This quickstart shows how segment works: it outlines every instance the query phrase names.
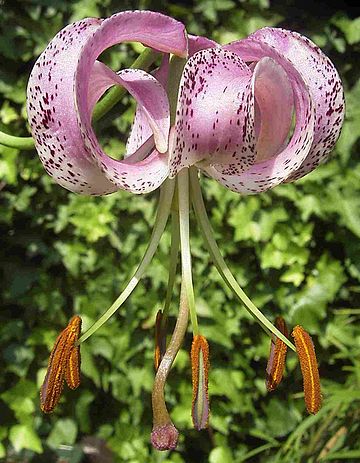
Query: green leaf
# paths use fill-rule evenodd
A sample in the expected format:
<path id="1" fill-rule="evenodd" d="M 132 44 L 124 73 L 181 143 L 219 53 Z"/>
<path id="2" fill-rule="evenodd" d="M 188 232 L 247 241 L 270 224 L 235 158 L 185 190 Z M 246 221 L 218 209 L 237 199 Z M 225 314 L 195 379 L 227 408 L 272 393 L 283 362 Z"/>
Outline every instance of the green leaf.
<path id="1" fill-rule="evenodd" d="M 11 427 L 9 435 L 9 439 L 14 448 L 16 452 L 20 452 L 22 449 L 26 449 L 34 451 L 36 453 L 42 453 L 43 449 L 40 439 L 33 428 L 30 424 L 19 424 Z"/>
<path id="2" fill-rule="evenodd" d="M 77 424 L 73 420 L 64 418 L 66 419 L 60 419 L 56 421 L 54 426 L 52 429 L 50 434 L 47 439 L 47 444 L 53 448 L 57 448 L 62 445 L 72 445 L 75 443 L 77 434 Z"/>
<path id="3" fill-rule="evenodd" d="M 230 449 L 225 447 L 216 447 L 210 452 L 209 459 L 209 463 L 232 463 L 234 460 L 231 453 Z"/>
<path id="4" fill-rule="evenodd" d="M 33 413 L 35 409 L 34 400 L 37 395 L 37 389 L 34 383 L 27 380 L 20 380 L 14 387 L 2 393 L 0 397 L 1 397 L 15 413 L 16 416 L 20 421 Z"/>
<path id="5" fill-rule="evenodd" d="M 339 13 L 336 17 L 332 19 L 332 22 L 343 32 L 345 36 L 347 41 L 350 45 L 354 45 L 360 41 L 360 16 L 352 20 L 341 13 Z"/>

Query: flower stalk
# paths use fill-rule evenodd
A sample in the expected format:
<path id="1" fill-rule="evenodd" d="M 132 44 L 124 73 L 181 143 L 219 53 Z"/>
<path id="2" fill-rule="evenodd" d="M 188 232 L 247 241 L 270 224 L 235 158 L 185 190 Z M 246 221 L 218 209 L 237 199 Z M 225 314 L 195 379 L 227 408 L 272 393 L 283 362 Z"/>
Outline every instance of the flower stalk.
<path id="1" fill-rule="evenodd" d="M 33 150 L 35 146 L 34 141 L 32 137 L 20 137 L 11 135 L 4 132 L 0 131 L 0 145 L 2 145 L 16 149 L 23 150 Z"/>

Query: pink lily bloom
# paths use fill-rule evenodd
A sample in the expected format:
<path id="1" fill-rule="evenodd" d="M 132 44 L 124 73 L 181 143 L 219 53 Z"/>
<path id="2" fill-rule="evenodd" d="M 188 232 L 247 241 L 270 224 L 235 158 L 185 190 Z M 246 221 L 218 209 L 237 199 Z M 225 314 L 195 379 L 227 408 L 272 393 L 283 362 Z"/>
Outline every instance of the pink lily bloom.
<path id="1" fill-rule="evenodd" d="M 206 338 L 200 334 L 192 285 L 189 214 L 191 198 L 196 218 L 213 261 L 224 281 L 263 328 L 295 351 L 295 346 L 260 311 L 245 294 L 226 265 L 216 244 L 203 202 L 196 168 L 233 191 L 243 194 L 254 194 L 303 177 L 329 156 L 339 136 L 344 117 L 344 95 L 339 75 L 330 60 L 308 39 L 297 33 L 275 28 L 263 28 L 245 39 L 223 46 L 203 37 L 188 36 L 182 23 L 161 14 L 144 11 L 119 13 L 107 19 L 84 19 L 61 30 L 38 59 L 30 76 L 27 94 L 28 117 L 37 150 L 46 171 L 63 187 L 80 194 L 101 195 L 123 189 L 137 194 L 150 192 L 162 185 L 157 216 L 147 250 L 133 277 L 115 302 L 76 342 L 76 348 L 95 332 L 127 299 L 143 275 L 155 252 L 174 203 L 178 213 L 178 221 L 172 215 L 173 225 L 168 290 L 163 309 L 157 318 L 156 374 L 152 398 L 154 420 L 151 442 L 159 450 L 176 448 L 178 433 L 169 416 L 164 399 L 165 382 L 185 334 L 190 316 L 194 337 L 192 355 L 193 393 L 193 422 L 196 430 L 207 427 L 210 407 L 208 393 L 209 347 Z M 122 160 L 111 159 L 101 148 L 92 126 L 92 114 L 96 104 L 106 91 L 115 84 L 123 87 L 138 101 L 133 125 Z M 115 72 L 96 59 L 105 49 L 125 41 L 139 42 L 164 54 L 160 67 L 151 74 L 139 69 L 127 69 Z M 182 278 L 178 319 L 171 339 L 167 347 L 166 323 L 173 287 L 180 239 Z M 170 53 L 184 59 L 180 83 L 172 81 Z M 79 365 L 79 349 L 77 349 L 73 369 Z M 178 91 L 177 101 L 168 97 L 167 89 L 170 95 Z M 178 201 L 173 202 L 176 178 Z M 45 397 L 54 405 L 57 401 Z"/>
<path id="2" fill-rule="evenodd" d="M 158 13 L 137 11 L 119 13 L 107 19 L 86 19 L 70 25 L 59 32 L 36 62 L 28 84 L 28 111 L 30 126 L 40 158 L 46 170 L 59 184 L 72 191 L 83 194 L 101 195 L 124 189 L 136 193 L 146 193 L 158 188 L 167 177 L 174 177 L 181 169 L 195 164 L 204 172 L 232 190 L 246 195 L 265 191 L 283 182 L 296 180 L 314 169 L 331 151 L 340 133 L 344 115 L 344 99 L 341 81 L 331 61 L 308 39 L 296 33 L 274 28 L 263 28 L 247 38 L 222 47 L 210 40 L 200 37 L 187 36 L 183 24 Z M 185 65 L 180 85 L 175 126 L 170 128 L 169 104 L 165 89 L 168 68 L 166 54 L 161 67 L 154 76 L 141 70 L 125 69 L 116 73 L 96 59 L 106 48 L 124 41 L 138 41 L 161 52 L 190 58 Z M 138 109 L 124 158 L 120 161 L 110 158 L 101 148 L 91 125 L 91 114 L 96 103 L 107 89 L 115 84 L 124 86 L 137 101 Z M 291 135 L 293 116 L 296 124 Z"/>

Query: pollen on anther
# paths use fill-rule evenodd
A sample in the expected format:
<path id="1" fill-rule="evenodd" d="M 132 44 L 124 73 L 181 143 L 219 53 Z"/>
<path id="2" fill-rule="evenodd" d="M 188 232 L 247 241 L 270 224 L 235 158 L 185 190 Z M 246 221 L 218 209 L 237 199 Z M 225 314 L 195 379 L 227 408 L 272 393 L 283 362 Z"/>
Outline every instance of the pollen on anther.
<path id="1" fill-rule="evenodd" d="M 302 373 L 305 401 L 306 407 L 308 412 L 314 414 L 318 412 L 321 406 L 322 398 L 321 393 L 319 371 L 313 342 L 310 336 L 302 327 L 298 325 L 293 330 L 292 335 L 294 339 Z"/>
<path id="2" fill-rule="evenodd" d="M 65 378 L 70 388 L 75 389 L 80 383 L 80 376 L 79 372 L 80 362 L 80 356 L 79 347 L 74 345 L 79 337 L 81 329 L 81 318 L 75 315 L 70 321 L 66 328 L 60 334 L 57 339 L 50 355 L 47 371 L 40 392 L 40 405 L 43 412 L 47 413 L 51 413 L 55 408 L 60 399 L 63 388 Z"/>
<path id="3" fill-rule="evenodd" d="M 192 404 L 192 418 L 195 429 L 199 430 L 207 428 L 210 408 L 209 408 L 208 385 L 208 376 L 210 364 L 209 361 L 209 348 L 208 343 L 205 337 L 201 335 L 195 335 L 193 339 L 191 350 L 192 378 L 193 393 Z"/>
<path id="4" fill-rule="evenodd" d="M 274 336 L 271 341 L 270 352 L 266 370 L 266 386 L 268 391 L 274 391 L 281 381 L 284 373 L 287 348 L 286 344 L 278 337 Z M 284 336 L 288 337 L 288 332 L 285 321 L 282 317 L 277 317 L 275 321 L 275 325 Z"/>

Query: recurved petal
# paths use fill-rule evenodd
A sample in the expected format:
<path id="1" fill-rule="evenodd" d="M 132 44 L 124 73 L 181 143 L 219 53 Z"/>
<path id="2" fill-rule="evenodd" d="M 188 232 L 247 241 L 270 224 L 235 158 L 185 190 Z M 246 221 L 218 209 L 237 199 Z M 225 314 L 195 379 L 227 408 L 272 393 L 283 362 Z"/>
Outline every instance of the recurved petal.
<path id="1" fill-rule="evenodd" d="M 263 28 L 251 35 L 244 43 L 244 48 L 254 39 L 259 41 L 278 51 L 284 58 L 288 60 L 301 75 L 309 89 L 314 103 L 316 113 L 314 139 L 310 150 L 306 158 L 298 169 L 289 177 L 288 181 L 296 180 L 310 172 L 321 162 L 326 159 L 333 148 L 340 134 L 345 112 L 343 87 L 339 75 L 330 59 L 309 39 L 297 33 L 277 28 Z"/>
<path id="2" fill-rule="evenodd" d="M 280 152 L 270 158 L 256 163 L 244 172 L 233 175 L 228 175 L 213 166 L 202 168 L 205 172 L 233 191 L 244 194 L 253 194 L 265 191 L 283 182 L 295 171 L 300 167 L 308 154 L 313 143 L 315 118 L 315 106 L 308 87 L 301 75 L 288 59 L 280 54 L 275 48 L 254 39 L 246 39 L 226 46 L 227 49 L 239 54 L 244 61 L 250 62 L 259 61 L 265 56 L 272 58 L 275 62 L 283 68 L 291 82 L 294 101 L 294 106 L 296 117 L 296 121 L 293 134 L 287 146 Z"/>
<path id="3" fill-rule="evenodd" d="M 170 176 L 175 176 L 178 171 L 185 167 L 202 161 L 205 165 L 215 161 L 221 170 L 224 163 L 226 171 L 238 174 L 254 163 L 255 159 L 254 102 L 251 87 L 251 69 L 235 54 L 219 48 L 212 48 L 200 51 L 190 58 L 184 69 L 180 85 L 176 119 L 174 140 L 170 148 Z"/>
<path id="4" fill-rule="evenodd" d="M 147 121 L 151 131 L 154 135 L 155 145 L 160 152 L 166 152 L 167 148 L 168 135 L 170 127 L 169 109 L 169 105 L 165 89 L 156 78 L 142 70 L 132 69 L 125 69 L 116 73 L 100 62 L 95 62 L 92 74 L 96 74 L 96 80 L 91 82 L 92 96 L 102 94 L 106 89 L 115 84 L 125 87 L 128 92 L 134 97 L 142 111 L 144 117 Z M 81 84 L 77 97 L 77 102 L 79 110 L 79 117 L 82 122 L 86 122 L 91 116 L 91 105 L 92 101 L 89 101 L 89 94 Z"/>
<path id="5" fill-rule="evenodd" d="M 142 106 L 138 104 L 136 110 L 134 119 L 130 134 L 127 141 L 126 146 L 126 153 L 125 158 L 136 152 L 139 148 L 153 133 L 148 120 Z M 163 58 L 162 62 L 159 68 L 155 70 L 152 74 L 157 81 L 166 89 L 167 85 L 168 72 L 169 66 L 169 56 L 167 53 Z M 169 123 L 170 126 L 170 120 Z"/>
<path id="6" fill-rule="evenodd" d="M 160 102 L 164 102 L 164 90 L 153 78 L 142 71 L 136 74 L 122 71 L 118 76 L 107 68 L 95 62 L 103 50 L 121 41 L 139 41 L 148 46 L 167 53 L 171 52 L 183 56 L 187 54 L 187 44 L 184 26 L 172 19 L 160 14 L 148 12 L 124 12 L 113 16 L 106 20 L 87 19 L 73 24 L 59 32 L 38 60 L 30 77 L 28 88 L 28 112 L 31 128 L 40 157 L 48 173 L 54 177 L 58 183 L 73 191 L 85 194 L 106 194 L 121 188 L 127 189 L 136 193 L 141 193 L 153 190 L 166 178 L 168 169 L 165 156 L 156 151 L 151 156 L 140 162 L 116 161 L 110 158 L 101 150 L 91 126 L 91 111 L 95 102 L 112 81 L 126 86 L 133 95 L 138 98 L 154 129 L 154 137 L 160 151 L 166 151 L 167 128 L 164 124 L 164 105 L 159 105 L 159 95 L 162 95 Z M 94 83 L 96 90 L 89 90 Z M 157 92 L 152 92 L 156 86 Z"/>

